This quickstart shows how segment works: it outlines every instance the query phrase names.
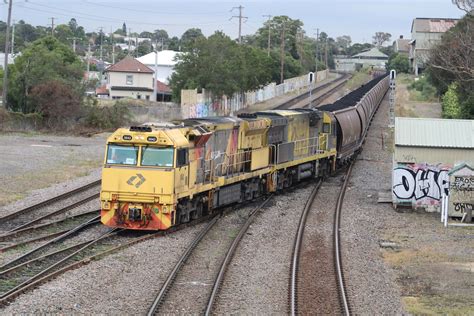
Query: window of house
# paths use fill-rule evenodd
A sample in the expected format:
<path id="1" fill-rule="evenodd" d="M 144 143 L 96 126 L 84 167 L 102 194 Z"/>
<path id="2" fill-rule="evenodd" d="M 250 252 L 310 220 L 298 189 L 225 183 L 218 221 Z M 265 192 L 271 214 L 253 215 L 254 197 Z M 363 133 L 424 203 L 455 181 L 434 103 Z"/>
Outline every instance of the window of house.
<path id="1" fill-rule="evenodd" d="M 126 75 L 126 84 L 129 85 L 133 85 L 133 75 Z"/>

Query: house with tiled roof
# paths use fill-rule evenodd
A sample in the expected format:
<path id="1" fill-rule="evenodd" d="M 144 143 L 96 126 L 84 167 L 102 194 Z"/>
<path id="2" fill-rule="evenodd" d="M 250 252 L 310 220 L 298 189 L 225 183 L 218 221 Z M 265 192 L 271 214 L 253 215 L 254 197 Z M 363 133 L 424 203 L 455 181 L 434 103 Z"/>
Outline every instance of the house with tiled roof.
<path id="1" fill-rule="evenodd" d="M 440 42 L 442 35 L 452 27 L 455 26 L 459 19 L 445 18 L 415 18 L 412 23 L 411 32 L 411 38 L 409 56 L 411 67 L 416 76 L 417 75 L 421 74 L 425 68 L 429 57 L 429 50 L 436 44 Z"/>
<path id="2" fill-rule="evenodd" d="M 411 40 L 409 39 L 404 39 L 402 34 L 400 37 L 393 42 L 393 50 L 396 54 L 397 53 L 404 55 L 408 57 L 410 49 L 410 44 Z"/>
<path id="3" fill-rule="evenodd" d="M 154 81 L 153 74 L 153 70 L 137 60 L 131 57 L 127 57 L 104 70 L 107 77 L 107 82 L 106 86 L 109 93 L 110 98 L 114 99 L 127 98 L 151 100 L 150 99 L 153 93 L 153 87 Z"/>

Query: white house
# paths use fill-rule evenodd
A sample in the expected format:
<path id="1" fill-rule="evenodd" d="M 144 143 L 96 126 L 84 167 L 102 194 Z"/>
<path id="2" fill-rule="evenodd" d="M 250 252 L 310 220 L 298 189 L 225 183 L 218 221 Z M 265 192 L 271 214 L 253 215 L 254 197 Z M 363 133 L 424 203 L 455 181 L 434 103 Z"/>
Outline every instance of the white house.
<path id="1" fill-rule="evenodd" d="M 348 72 L 352 72 L 358 70 L 363 67 L 371 67 L 377 69 L 385 69 L 385 65 L 388 60 L 388 56 L 380 51 L 378 48 L 371 48 L 371 49 L 349 57 L 341 56 L 336 56 L 335 61 L 337 71 Z"/>
<path id="2" fill-rule="evenodd" d="M 174 67 L 177 62 L 175 59 L 179 52 L 168 50 L 158 51 L 157 70 L 157 79 L 165 84 L 169 84 L 169 79 L 174 71 Z M 155 67 L 155 51 L 141 57 L 137 58 L 138 61 L 147 66 L 154 71 Z"/>
<path id="3" fill-rule="evenodd" d="M 105 72 L 107 76 L 107 82 L 106 87 L 109 92 L 110 99 L 118 99 L 126 97 L 137 99 L 144 99 L 149 100 L 153 93 L 153 85 L 154 81 L 153 74 L 154 72 L 148 67 L 135 59 L 131 57 L 127 57 L 106 69 Z"/>

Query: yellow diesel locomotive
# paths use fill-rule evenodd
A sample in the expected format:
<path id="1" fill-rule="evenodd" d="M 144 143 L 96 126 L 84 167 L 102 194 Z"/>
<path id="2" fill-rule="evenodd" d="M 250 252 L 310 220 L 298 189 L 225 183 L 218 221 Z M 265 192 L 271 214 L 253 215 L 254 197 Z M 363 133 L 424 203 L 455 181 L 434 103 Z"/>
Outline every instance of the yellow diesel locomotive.
<path id="1" fill-rule="evenodd" d="M 327 175 L 336 166 L 336 120 L 332 113 L 310 109 L 263 111 L 253 114 L 243 114 L 236 117 L 212 117 L 181 120 L 166 124 L 151 124 L 119 129 L 108 138 L 102 175 L 101 204 L 101 220 L 104 225 L 141 230 L 165 230 L 180 223 L 184 223 L 210 213 L 219 207 L 252 199 L 266 193 L 278 191 L 306 178 Z"/>

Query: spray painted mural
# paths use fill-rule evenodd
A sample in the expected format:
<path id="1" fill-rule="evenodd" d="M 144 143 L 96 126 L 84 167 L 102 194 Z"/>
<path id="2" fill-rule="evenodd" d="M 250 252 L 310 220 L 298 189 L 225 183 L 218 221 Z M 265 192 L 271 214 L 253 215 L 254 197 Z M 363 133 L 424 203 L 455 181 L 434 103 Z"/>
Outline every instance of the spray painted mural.
<path id="1" fill-rule="evenodd" d="M 466 164 L 462 164 L 452 169 L 450 173 L 450 182 L 449 205 L 449 216 L 453 216 L 462 217 L 465 213 L 469 212 L 471 217 L 474 207 L 474 168 L 473 168 Z"/>
<path id="2" fill-rule="evenodd" d="M 392 190 L 394 203 L 406 205 L 410 204 L 414 207 L 438 206 L 443 193 L 447 195 L 449 188 L 449 177 L 448 172 L 453 167 L 448 165 L 410 164 L 397 164 L 393 171 L 393 185 Z"/>

